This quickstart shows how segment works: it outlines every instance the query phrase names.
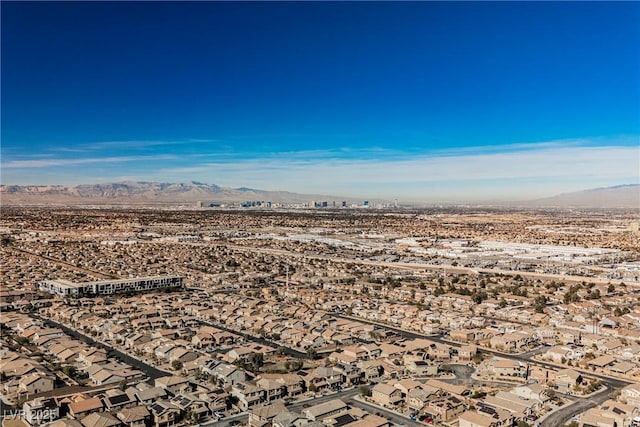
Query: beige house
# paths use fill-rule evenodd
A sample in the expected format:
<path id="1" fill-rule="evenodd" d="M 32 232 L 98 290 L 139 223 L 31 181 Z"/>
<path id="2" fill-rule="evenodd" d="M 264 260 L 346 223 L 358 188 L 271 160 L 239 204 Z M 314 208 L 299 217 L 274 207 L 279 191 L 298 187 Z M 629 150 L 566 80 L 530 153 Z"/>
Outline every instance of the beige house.
<path id="1" fill-rule="evenodd" d="M 557 372 L 555 379 L 555 385 L 557 390 L 562 393 L 566 393 L 570 391 L 570 390 L 583 382 L 583 376 L 578 372 L 571 369 L 564 369 Z"/>
<path id="2" fill-rule="evenodd" d="M 390 385 L 381 383 L 374 386 L 372 390 L 372 394 L 371 399 L 375 402 L 381 405 L 388 407 L 394 407 L 398 404 L 403 401 L 402 393 L 401 390 Z"/>
<path id="3" fill-rule="evenodd" d="M 624 402 L 637 407 L 640 408 L 640 384 L 630 384 L 622 389 L 621 392 L 620 399 Z"/>
<path id="4" fill-rule="evenodd" d="M 18 394 L 23 395 L 28 395 L 50 391 L 54 389 L 55 379 L 52 375 L 41 372 L 33 373 L 20 379 L 18 385 Z"/>
<path id="5" fill-rule="evenodd" d="M 143 406 L 135 406 L 135 407 L 124 409 L 118 412 L 116 416 L 125 426 L 130 427 L 145 427 L 146 423 L 151 420 L 151 415 L 147 408 Z"/>
<path id="6" fill-rule="evenodd" d="M 267 425 L 279 414 L 285 411 L 285 407 L 283 401 L 279 401 L 272 404 L 264 406 L 260 406 L 252 408 L 249 412 L 249 426 L 254 427 L 262 427 Z"/>
<path id="7" fill-rule="evenodd" d="M 458 419 L 459 427 L 497 427 L 501 426 L 499 421 L 490 416 L 473 411 L 466 411 L 460 415 Z"/>
<path id="8" fill-rule="evenodd" d="M 339 399 L 335 399 L 330 401 L 313 406 L 304 410 L 303 413 L 309 421 L 320 421 L 325 418 L 329 417 L 348 410 L 348 407 L 346 403 Z"/>

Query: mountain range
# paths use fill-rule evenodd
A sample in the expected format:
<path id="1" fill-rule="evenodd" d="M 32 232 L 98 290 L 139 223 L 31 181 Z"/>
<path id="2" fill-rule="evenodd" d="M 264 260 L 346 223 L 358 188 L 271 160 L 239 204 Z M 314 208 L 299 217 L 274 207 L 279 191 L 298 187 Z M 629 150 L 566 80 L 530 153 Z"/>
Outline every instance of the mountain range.
<path id="1" fill-rule="evenodd" d="M 189 204 L 202 201 L 205 206 L 209 203 L 233 203 L 251 201 L 270 201 L 274 203 L 290 204 L 307 203 L 314 201 L 329 200 L 349 200 L 330 196 L 301 194 L 284 191 L 267 191 L 243 187 L 239 188 L 226 188 L 215 185 L 193 181 L 188 183 L 170 183 L 125 181 L 116 183 L 88 184 L 71 187 L 59 185 L 0 185 L 0 196 L 3 204 L 12 205 L 128 205 Z M 348 202 L 353 203 L 353 199 Z"/>
<path id="2" fill-rule="evenodd" d="M 140 182 L 127 181 L 127 182 L 81 185 L 71 187 L 59 185 L 0 185 L 0 200 L 3 205 L 50 205 L 54 206 L 75 205 L 175 205 L 194 204 L 201 200 L 206 207 L 209 203 L 234 203 L 250 201 L 269 201 L 274 203 L 289 204 L 308 203 L 314 201 L 338 201 L 344 200 L 349 204 L 361 204 L 362 200 L 332 196 L 303 194 L 284 191 L 269 191 L 247 188 L 227 188 L 199 182 L 177 183 Z M 527 201 L 500 203 L 502 205 L 537 207 L 582 208 L 633 208 L 640 209 L 640 184 L 632 184 L 567 193 L 547 198 Z"/>
<path id="3" fill-rule="evenodd" d="M 539 199 L 527 202 L 527 204 L 543 207 L 564 207 L 587 208 L 623 208 L 640 209 L 640 184 L 628 184 L 602 188 L 589 189 L 581 191 L 561 194 L 552 197 Z"/>

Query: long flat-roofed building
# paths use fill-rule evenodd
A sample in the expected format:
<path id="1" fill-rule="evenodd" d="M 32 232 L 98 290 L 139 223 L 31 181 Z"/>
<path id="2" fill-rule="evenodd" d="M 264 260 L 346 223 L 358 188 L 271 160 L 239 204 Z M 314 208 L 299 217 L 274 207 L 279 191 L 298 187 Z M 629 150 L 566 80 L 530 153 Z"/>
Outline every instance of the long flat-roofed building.
<path id="1" fill-rule="evenodd" d="M 90 282 L 85 282 L 75 283 L 62 279 L 41 281 L 38 284 L 39 289 L 55 295 L 66 296 L 91 296 L 106 295 L 125 292 L 133 292 L 150 291 L 168 288 L 183 288 L 182 276 L 150 276 L 136 278 L 105 280 Z"/>

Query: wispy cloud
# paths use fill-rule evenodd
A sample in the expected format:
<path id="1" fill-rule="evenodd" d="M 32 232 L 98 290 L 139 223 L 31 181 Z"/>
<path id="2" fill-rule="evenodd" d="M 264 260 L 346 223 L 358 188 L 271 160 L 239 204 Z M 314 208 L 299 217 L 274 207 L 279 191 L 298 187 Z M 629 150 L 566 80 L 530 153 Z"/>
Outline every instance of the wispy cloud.
<path id="1" fill-rule="evenodd" d="M 38 168 L 59 167 L 88 164 L 104 164 L 143 161 L 172 160 L 176 159 L 176 156 L 172 155 L 160 154 L 162 155 L 140 156 L 101 157 L 85 158 L 44 158 L 24 160 L 12 160 L 2 164 L 2 167 L 6 169 L 21 169 Z"/>
<path id="2" fill-rule="evenodd" d="M 229 162 L 211 162 L 183 167 L 162 169 L 162 176 L 173 176 L 176 180 L 195 179 L 231 186 L 245 185 L 259 188 L 340 194 L 399 194 L 420 196 L 436 187 L 437 193 L 442 193 L 444 189 L 438 187 L 457 187 L 457 192 L 466 185 L 486 197 L 507 196 L 499 187 L 510 187 L 510 191 L 517 191 L 517 183 L 527 182 L 534 195 L 550 195 L 558 191 L 569 190 L 566 183 L 583 188 L 591 184 L 602 185 L 625 182 L 640 175 L 640 149 L 632 146 L 607 147 L 574 145 L 566 147 L 555 143 L 542 145 L 537 148 L 528 146 L 496 153 L 471 154 L 450 152 L 445 155 L 425 155 L 402 159 L 346 159 L 322 157 L 306 158 L 297 155 Z"/>
<path id="3" fill-rule="evenodd" d="M 98 174 L 101 181 L 114 180 L 126 175 L 132 179 L 181 182 L 194 180 L 232 187 L 246 186 L 256 188 L 312 193 L 377 197 L 402 197 L 416 199 L 435 198 L 523 198 L 523 192 L 530 198 L 597 186 L 604 186 L 638 181 L 640 176 L 640 139 L 637 135 L 612 138 L 576 139 L 444 150 L 416 153 L 388 148 L 307 150 L 265 153 L 219 152 L 203 152 L 179 155 L 161 154 L 153 155 L 97 156 L 74 158 L 45 157 L 13 159 L 2 163 L 3 175 L 8 181 L 18 183 L 44 176 L 63 179 L 65 183 L 94 183 Z M 78 167 L 65 169 L 66 165 Z"/>
<path id="4" fill-rule="evenodd" d="M 105 141 L 83 144 L 82 147 L 95 150 L 116 149 L 139 149 L 153 147 L 191 144 L 215 142 L 215 140 L 209 139 L 185 139 L 183 140 L 134 140 L 112 141 Z"/>

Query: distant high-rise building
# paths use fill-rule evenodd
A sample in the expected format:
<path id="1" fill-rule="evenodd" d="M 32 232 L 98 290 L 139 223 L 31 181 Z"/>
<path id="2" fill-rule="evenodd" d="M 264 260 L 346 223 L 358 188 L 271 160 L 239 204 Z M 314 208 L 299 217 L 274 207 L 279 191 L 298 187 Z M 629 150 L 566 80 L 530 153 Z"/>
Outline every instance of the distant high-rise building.
<path id="1" fill-rule="evenodd" d="M 367 207 L 369 206 L 369 202 L 368 200 L 364 200 L 363 205 L 363 206 Z"/>
<path id="2" fill-rule="evenodd" d="M 346 201 L 342 201 L 341 205 L 342 207 L 346 207 L 347 206 L 347 202 Z"/>

